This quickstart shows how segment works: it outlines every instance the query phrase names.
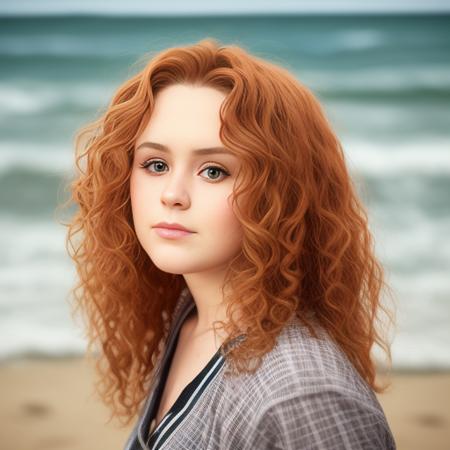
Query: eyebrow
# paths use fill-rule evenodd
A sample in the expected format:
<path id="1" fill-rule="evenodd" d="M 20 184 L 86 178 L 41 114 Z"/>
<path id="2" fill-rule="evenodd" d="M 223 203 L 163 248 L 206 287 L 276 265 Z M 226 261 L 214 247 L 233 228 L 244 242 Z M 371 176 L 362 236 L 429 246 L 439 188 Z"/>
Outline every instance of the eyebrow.
<path id="1" fill-rule="evenodd" d="M 226 154 L 230 155 L 232 154 L 229 150 L 224 147 L 209 147 L 207 148 L 196 149 L 192 151 L 195 154 L 203 155 L 212 154 Z M 145 147 L 159 150 L 170 153 L 170 149 L 165 145 L 153 142 L 144 142 L 137 147 L 135 151 Z"/>

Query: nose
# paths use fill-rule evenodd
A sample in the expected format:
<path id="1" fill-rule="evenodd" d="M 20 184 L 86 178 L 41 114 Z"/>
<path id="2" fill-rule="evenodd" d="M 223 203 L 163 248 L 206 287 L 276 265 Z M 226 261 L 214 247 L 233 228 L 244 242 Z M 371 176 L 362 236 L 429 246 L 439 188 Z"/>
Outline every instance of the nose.
<path id="1" fill-rule="evenodd" d="M 161 202 L 165 205 L 171 207 L 175 207 L 188 208 L 190 205 L 190 197 L 188 192 L 186 188 L 186 184 L 183 180 L 181 175 L 177 176 L 167 177 L 167 184 L 165 185 L 161 194 Z"/>

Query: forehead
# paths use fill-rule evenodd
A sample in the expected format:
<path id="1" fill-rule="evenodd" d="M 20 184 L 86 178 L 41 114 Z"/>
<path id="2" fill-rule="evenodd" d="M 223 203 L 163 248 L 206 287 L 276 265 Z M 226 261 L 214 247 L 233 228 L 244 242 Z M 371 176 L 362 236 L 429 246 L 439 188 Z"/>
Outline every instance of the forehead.
<path id="1" fill-rule="evenodd" d="M 157 94 L 151 116 L 148 121 L 143 131 L 136 141 L 136 149 L 144 142 L 158 143 L 170 148 L 187 147 L 198 149 L 205 147 L 223 147 L 219 134 L 221 127 L 219 109 L 226 95 L 212 88 L 206 87 L 174 85 L 165 88 Z"/>
<path id="2" fill-rule="evenodd" d="M 225 98 L 224 94 L 210 87 L 205 87 L 178 85 L 175 85 L 165 88 L 156 95 L 154 106 L 150 120 L 154 126 L 159 126 L 161 121 L 168 121 L 166 120 L 178 121 L 182 120 L 194 125 L 198 123 L 202 124 L 219 125 L 219 113 L 220 107 Z"/>

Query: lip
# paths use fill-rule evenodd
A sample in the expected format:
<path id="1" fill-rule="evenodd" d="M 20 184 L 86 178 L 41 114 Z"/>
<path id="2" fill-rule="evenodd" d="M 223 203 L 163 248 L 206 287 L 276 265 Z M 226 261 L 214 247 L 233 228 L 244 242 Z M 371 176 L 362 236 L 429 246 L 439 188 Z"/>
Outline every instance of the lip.
<path id="1" fill-rule="evenodd" d="M 161 237 L 169 239 L 178 239 L 191 235 L 195 234 L 195 233 L 187 231 L 176 229 L 172 229 L 160 227 L 154 227 L 155 232 Z"/>
<path id="2" fill-rule="evenodd" d="M 176 223 L 173 223 L 161 222 L 153 226 L 153 228 L 162 228 L 172 230 L 176 230 L 192 233 L 194 232 L 190 230 L 180 224 Z"/>

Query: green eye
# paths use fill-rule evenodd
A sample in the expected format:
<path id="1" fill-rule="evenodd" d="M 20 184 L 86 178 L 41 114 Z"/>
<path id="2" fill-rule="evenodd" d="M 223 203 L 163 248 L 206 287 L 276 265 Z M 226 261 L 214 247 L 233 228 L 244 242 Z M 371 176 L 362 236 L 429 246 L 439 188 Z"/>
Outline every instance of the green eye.
<path id="1" fill-rule="evenodd" d="M 156 164 L 158 164 L 160 169 L 161 169 L 161 165 L 163 166 L 167 166 L 167 165 L 164 161 L 158 160 L 149 160 L 139 165 L 141 167 L 152 173 L 162 173 L 164 172 L 157 169 L 155 170 L 148 170 L 149 167 L 153 167 L 155 164 L 155 168 L 157 167 Z M 211 165 L 202 170 L 201 172 L 203 172 L 207 170 L 217 171 L 225 176 L 224 177 L 224 178 L 230 175 L 226 170 L 218 166 Z M 213 177 L 208 179 L 213 180 L 220 180 L 220 178 L 216 177 L 215 178 L 213 174 Z"/>
<path id="2" fill-rule="evenodd" d="M 208 166 L 208 167 L 202 170 L 202 172 L 203 172 L 207 170 L 214 170 L 219 172 L 220 173 L 224 174 L 226 176 L 230 175 L 223 169 L 217 166 Z M 212 179 L 218 179 L 213 177 Z"/>

